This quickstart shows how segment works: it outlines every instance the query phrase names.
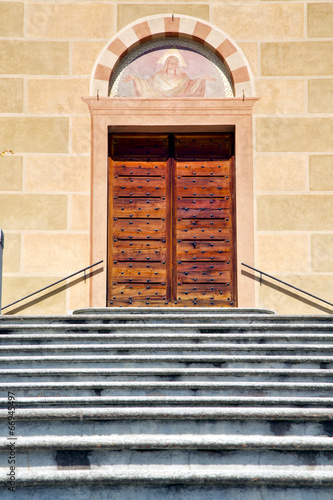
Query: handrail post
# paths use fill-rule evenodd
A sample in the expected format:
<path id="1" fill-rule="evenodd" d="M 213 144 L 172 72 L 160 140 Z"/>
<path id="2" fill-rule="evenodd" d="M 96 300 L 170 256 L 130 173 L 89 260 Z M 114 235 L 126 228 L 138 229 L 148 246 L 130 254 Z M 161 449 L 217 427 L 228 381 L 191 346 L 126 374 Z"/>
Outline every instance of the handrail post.
<path id="1" fill-rule="evenodd" d="M 1 228 L 0 230 L 0 316 L 1 314 L 2 288 L 2 268 L 3 258 L 4 240 L 4 234 Z"/>

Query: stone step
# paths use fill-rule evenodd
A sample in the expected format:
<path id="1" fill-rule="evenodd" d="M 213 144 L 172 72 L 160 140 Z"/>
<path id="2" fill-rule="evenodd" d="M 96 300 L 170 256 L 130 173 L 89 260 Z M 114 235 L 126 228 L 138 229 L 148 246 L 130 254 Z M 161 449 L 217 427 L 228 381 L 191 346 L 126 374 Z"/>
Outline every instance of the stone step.
<path id="1" fill-rule="evenodd" d="M 246 406 L 240 408 L 224 406 L 223 408 L 216 408 L 209 406 L 191 407 L 193 406 L 171 407 L 118 407 L 91 408 L 83 406 L 76 408 L 41 408 L 27 409 L 17 408 L 15 412 L 15 419 L 20 422 L 29 420 L 30 421 L 80 421 L 139 420 L 143 421 L 147 420 L 208 421 L 214 420 L 231 421 L 237 420 L 250 421 L 268 420 L 273 421 L 318 422 L 333 422 L 333 408 L 293 407 L 287 407 L 283 406 L 275 407 L 264 406 L 259 408 Z M 0 409 L 0 421 L 8 421 L 8 409 Z"/>
<path id="2" fill-rule="evenodd" d="M 117 465 L 110 467 L 105 467 L 103 471 L 99 469 L 83 470 L 57 470 L 51 467 L 22 468 L 16 480 L 18 486 L 43 486 L 48 484 L 65 485 L 71 483 L 75 485 L 82 484 L 135 484 L 159 485 L 190 484 L 204 485 L 223 484 L 245 484 L 252 485 L 254 480 L 257 486 L 263 484 L 267 485 L 318 486 L 333 485 L 333 479 L 332 466 L 321 466 L 310 470 L 308 466 L 288 467 L 277 467 L 248 465 L 244 467 L 238 467 L 233 464 L 222 468 L 205 465 L 186 465 L 182 466 L 176 465 L 140 465 L 129 466 Z M 1 471 L 0 480 L 1 485 L 6 482 L 5 471 Z M 65 498 L 63 497 L 48 497 L 52 498 Z M 225 498 L 220 496 L 214 498 Z M 25 497 L 20 496 L 20 500 Z"/>
<path id="3" fill-rule="evenodd" d="M 235 419 L 221 418 L 200 418 L 196 408 L 192 408 L 193 415 L 198 415 L 194 418 L 186 418 L 182 415 L 173 417 L 167 416 L 161 412 L 158 419 L 154 413 L 151 418 L 145 412 L 142 417 L 132 418 L 130 411 L 127 417 L 123 408 L 124 418 L 113 418 L 112 415 L 118 416 L 114 410 L 111 415 L 102 408 L 95 408 L 97 419 L 92 415 L 86 414 L 86 409 L 81 408 L 80 419 L 77 412 L 75 421 L 73 411 L 69 414 L 65 409 L 61 409 L 63 418 L 59 420 L 59 414 L 54 415 L 55 409 L 50 409 L 48 418 L 33 420 L 39 415 L 38 411 L 46 412 L 46 409 L 36 409 L 35 413 L 31 415 L 32 410 L 16 410 L 20 412 L 28 412 L 27 416 L 21 415 L 16 422 L 16 426 L 19 436 L 31 436 L 42 437 L 51 434 L 57 436 L 92 436 L 120 434 L 138 434 L 142 435 L 151 434 L 192 434 L 199 435 L 212 434 L 216 435 L 223 434 L 275 436 L 320 436 L 333 438 L 333 423 L 326 414 L 319 420 L 314 420 L 312 415 L 303 413 L 303 421 L 291 417 L 287 420 L 275 420 L 265 416 L 261 419 L 241 418 Z M 249 412 L 248 408 L 244 408 L 245 413 Z M 274 416 L 278 417 L 278 408 Z M 168 408 L 173 411 L 178 408 Z"/>
<path id="4" fill-rule="evenodd" d="M 87 475 L 87 471 L 70 470 L 48 471 L 50 468 L 34 468 L 33 472 L 22 470 L 22 476 L 16 487 L 16 496 L 22 500 L 36 500 L 36 491 L 38 491 L 40 500 L 75 498 L 75 500 L 85 500 L 89 499 L 108 500 L 112 499 L 121 500 L 154 500 L 160 498 L 167 500 L 238 500 L 246 496 L 247 500 L 269 499 L 280 500 L 332 500 L 333 488 L 327 478 L 330 473 L 329 469 L 319 466 L 316 471 L 306 476 L 307 466 L 299 467 L 294 470 L 283 468 L 269 480 L 268 475 L 272 467 L 256 466 L 239 473 L 234 469 L 228 476 L 228 470 L 221 471 L 222 476 L 217 474 L 213 469 L 210 474 L 203 468 L 199 471 L 190 466 L 180 468 L 176 466 L 170 467 L 163 466 L 157 467 L 154 477 L 149 476 L 148 471 L 152 468 L 146 466 L 146 470 L 136 467 L 130 468 L 128 477 L 123 474 L 123 467 L 119 467 L 115 470 L 89 470 L 89 480 L 82 479 Z M 13 492 L 4 489 L 2 500 L 13 499 Z M 172 470 L 178 470 L 178 474 L 174 475 Z M 301 481 L 306 477 L 306 482 Z"/>
<path id="5" fill-rule="evenodd" d="M 60 381 L 64 382 L 89 380 L 91 382 L 111 380 L 124 381 L 142 380 L 159 381 L 198 381 L 208 382 L 218 380 L 240 382 L 245 382 L 251 380 L 260 382 L 271 381 L 281 382 L 290 379 L 294 381 L 307 381 L 329 383 L 333 383 L 333 369 L 312 369 L 290 368 L 257 368 L 253 367 L 247 368 L 168 368 L 89 368 L 70 368 L 66 367 L 57 368 L 16 368 L 0 369 L 0 380 L 7 384 L 21 381 L 25 378 L 31 382 L 52 382 Z"/>
<path id="6" fill-rule="evenodd" d="M 239 322 L 225 323 L 221 321 L 213 322 L 197 322 L 191 323 L 187 322 L 164 322 L 148 323 L 136 321 L 128 324 L 125 320 L 121 322 L 113 322 L 109 324 L 86 324 L 82 323 L 76 324 L 55 324 L 57 323 L 45 324 L 8 324 L 0 321 L 0 334 L 27 333 L 32 332 L 46 335 L 49 333 L 65 333 L 64 332 L 72 333 L 76 332 L 81 333 L 85 332 L 90 333 L 106 334 L 137 333 L 145 334 L 156 333 L 160 334 L 197 333 L 207 334 L 228 333 L 236 332 L 241 333 L 281 333 L 285 332 L 290 333 L 304 332 L 317 333 L 327 333 L 332 332 L 333 326 L 333 322 L 329 321 L 323 322 L 299 322 L 295 323 L 283 322 L 274 322 L 270 323 L 260 322 Z"/>
<path id="7" fill-rule="evenodd" d="M 208 434 L 199 436 L 192 434 L 169 435 L 161 434 L 137 435 L 130 434 L 116 435 L 110 435 L 91 436 L 60 436 L 48 435 L 41 437 L 16 436 L 15 451 L 22 451 L 47 449 L 86 450 L 148 450 L 215 450 L 219 451 L 226 450 L 279 450 L 300 451 L 304 450 L 319 451 L 333 451 L 333 441 L 330 437 L 310 436 L 268 436 L 254 435 L 250 436 L 228 435 L 212 435 Z M 0 437 L 0 451 L 8 451 L 8 439 Z"/>
<path id="8" fill-rule="evenodd" d="M 101 333 L 56 333 L 50 332 L 46 334 L 40 333 L 34 333 L 33 329 L 28 333 L 14 333 L 0 334 L 0 344 L 5 346 L 9 343 L 12 345 L 41 345 L 44 343 L 51 345 L 64 342 L 69 346 L 74 345 L 78 342 L 82 345 L 89 345 L 97 341 L 103 344 L 107 344 L 112 345 L 120 343 L 124 345 L 131 344 L 145 344 L 147 341 L 152 342 L 171 345 L 185 343 L 196 345 L 218 343 L 222 345 L 230 343 L 245 344 L 253 343 L 266 344 L 273 344 L 278 342 L 283 346 L 290 344 L 298 344 L 307 345 L 308 343 L 315 344 L 329 344 L 333 343 L 333 327 L 332 330 L 325 333 L 291 333 L 293 332 L 285 333 L 266 332 L 258 333 L 217 333 L 213 334 L 189 333 L 126 333 L 109 335 L 107 332 Z"/>
<path id="9" fill-rule="evenodd" d="M 230 406 L 251 406 L 255 407 L 266 406 L 266 407 L 273 406 L 279 407 L 288 406 L 329 408 L 333 407 L 333 398 L 329 397 L 319 397 L 315 396 L 311 397 L 293 396 L 282 397 L 278 396 L 274 397 L 266 396 L 191 396 L 154 396 L 90 396 L 82 397 L 78 396 L 70 397 L 53 396 L 47 397 L 20 397 L 16 399 L 16 408 L 52 406 L 64 407 L 69 406 L 147 406 L 213 406 L 217 407 Z M 0 398 L 0 408 L 5 408 L 9 405 L 7 398 Z"/>
<path id="10" fill-rule="evenodd" d="M 127 355 L 132 356 L 150 353 L 160 353 L 168 355 L 185 355 L 189 353 L 196 355 L 211 353 L 241 354 L 242 353 L 254 355 L 285 355 L 313 355 L 320 354 L 324 356 L 333 355 L 333 345 L 321 344 L 263 344 L 251 343 L 247 344 L 227 343 L 193 344 L 189 343 L 179 344 L 159 344 L 155 343 L 135 344 L 124 344 L 120 343 L 111 345 L 100 342 L 96 344 L 53 344 L 29 345 L 25 344 L 17 345 L 9 344 L 0 346 L 0 358 L 10 353 L 14 356 L 17 354 L 31 356 L 38 356 L 44 353 L 58 353 L 70 356 L 91 353 L 91 355 Z"/>
<path id="11" fill-rule="evenodd" d="M 333 383 L 327 383 L 311 382 L 307 383 L 301 382 L 223 382 L 211 381 L 183 382 L 175 381 L 171 382 L 163 381 L 129 381 L 123 382 L 117 381 L 107 382 L 103 381 L 97 382 L 74 382 L 70 381 L 62 382 L 32 382 L 28 381 L 24 383 L 0 383 L 0 392 L 4 393 L 8 391 L 15 393 L 15 398 L 28 397 L 51 397 L 55 395 L 64 397 L 109 396 L 149 396 L 153 395 L 178 396 L 217 396 L 221 397 L 247 395 L 254 397 L 261 396 L 272 396 L 276 395 L 283 396 L 310 397 L 314 395 L 320 397 L 333 396 Z"/>
<path id="12" fill-rule="evenodd" d="M 2 365 L 9 365 L 13 368 L 30 368 L 32 363 L 39 366 L 43 365 L 52 368 L 64 366 L 68 367 L 69 364 L 75 364 L 79 369 L 90 365 L 102 366 L 106 368 L 118 367 L 122 366 L 129 367 L 138 367 L 143 364 L 152 368 L 176 367 L 183 366 L 209 367 L 230 368 L 231 365 L 237 365 L 241 368 L 249 367 L 254 365 L 259 365 L 263 368 L 289 368 L 295 365 L 304 369 L 309 368 L 314 368 L 333 369 L 333 357 L 326 355 L 310 356 L 312 355 L 257 355 L 249 354 L 237 355 L 217 354 L 213 355 L 207 354 L 163 355 L 159 354 L 153 355 L 71 355 L 67 353 L 67 355 L 21 356 L 1 356 L 1 361 Z"/>
<path id="13" fill-rule="evenodd" d="M 15 452 L 17 463 L 24 467 L 76 465 L 104 466 L 125 465 L 161 464 L 168 465 L 174 464 L 183 465 L 226 465 L 233 463 L 239 467 L 245 466 L 249 463 L 257 463 L 260 457 L 260 465 L 281 466 L 285 465 L 292 466 L 304 465 L 313 466 L 332 466 L 333 446 L 332 439 L 328 437 L 312 436 L 270 436 L 204 435 L 198 436 L 189 434 L 185 435 L 126 435 L 74 436 L 55 436 L 29 437 L 17 436 L 17 440 L 0 438 L 0 456 L 3 464 L 8 453 L 8 447 Z"/>

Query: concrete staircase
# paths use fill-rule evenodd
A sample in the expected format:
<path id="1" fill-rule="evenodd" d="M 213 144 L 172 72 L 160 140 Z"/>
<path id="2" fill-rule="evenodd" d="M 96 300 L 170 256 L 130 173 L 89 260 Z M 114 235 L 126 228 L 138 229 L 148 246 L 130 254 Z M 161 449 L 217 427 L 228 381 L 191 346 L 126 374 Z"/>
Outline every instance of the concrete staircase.
<path id="1" fill-rule="evenodd" d="M 0 408 L 1 499 L 40 500 L 66 499 L 77 500 L 192 499 L 221 500 L 274 500 L 333 500 L 333 316 L 278 316 L 267 311 L 232 309 L 133 309 L 96 309 L 77 311 L 74 315 L 50 317 L 0 317 Z M 10 470 L 8 459 L 15 456 L 15 493 L 7 489 Z M 8 402 L 8 393 L 12 393 L 14 409 Z"/>

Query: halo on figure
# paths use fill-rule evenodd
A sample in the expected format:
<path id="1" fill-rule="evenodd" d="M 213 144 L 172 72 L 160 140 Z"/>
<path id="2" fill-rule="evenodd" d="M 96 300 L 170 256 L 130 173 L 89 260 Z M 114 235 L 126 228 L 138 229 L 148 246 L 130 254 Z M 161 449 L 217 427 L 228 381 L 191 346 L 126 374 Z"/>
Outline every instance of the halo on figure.
<path id="1" fill-rule="evenodd" d="M 175 49 L 168 49 L 160 58 L 157 62 L 157 64 L 164 64 L 168 57 L 173 56 L 177 58 L 181 67 L 186 67 L 187 65 L 183 57 L 178 49 L 174 48 Z"/>

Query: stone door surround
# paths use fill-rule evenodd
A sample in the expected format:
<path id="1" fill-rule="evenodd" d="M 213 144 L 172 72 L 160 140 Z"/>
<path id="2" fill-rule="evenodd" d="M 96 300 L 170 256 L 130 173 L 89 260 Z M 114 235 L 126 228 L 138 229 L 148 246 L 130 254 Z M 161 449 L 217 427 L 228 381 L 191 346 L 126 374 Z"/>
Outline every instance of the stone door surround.
<path id="1" fill-rule="evenodd" d="M 107 284 L 108 172 L 108 142 L 110 133 L 186 133 L 233 132 L 235 136 L 235 173 L 236 197 L 237 283 L 238 307 L 255 307 L 254 282 L 241 273 L 241 261 L 254 265 L 253 175 L 252 109 L 256 101 L 252 73 L 244 56 L 234 43 L 221 31 L 208 23 L 198 19 L 176 15 L 172 18 L 171 14 L 149 17 L 138 21 L 121 30 L 102 51 L 96 62 L 92 75 L 90 96 L 81 98 L 89 105 L 92 127 L 91 212 L 91 263 L 104 259 L 104 271 L 94 276 L 90 281 L 90 305 L 94 307 L 106 307 Z M 163 38 L 170 36 L 180 36 L 194 39 L 208 46 L 218 54 L 229 69 L 234 84 L 235 98 L 204 99 L 195 97 L 167 99 L 125 98 L 108 97 L 109 83 L 113 69 L 121 58 L 132 48 L 153 38 Z"/>

